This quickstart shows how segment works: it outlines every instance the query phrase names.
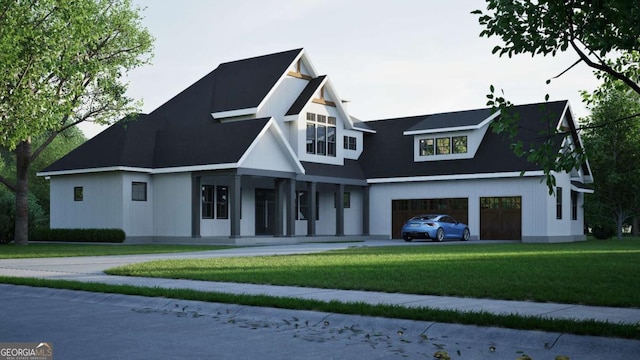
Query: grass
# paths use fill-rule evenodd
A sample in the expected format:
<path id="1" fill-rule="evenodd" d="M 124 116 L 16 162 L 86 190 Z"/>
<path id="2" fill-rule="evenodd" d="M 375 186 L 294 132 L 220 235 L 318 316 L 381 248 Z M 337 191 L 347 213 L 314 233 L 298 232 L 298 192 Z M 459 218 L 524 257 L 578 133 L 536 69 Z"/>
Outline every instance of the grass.
<path id="1" fill-rule="evenodd" d="M 511 315 L 497 315 L 484 312 L 462 312 L 450 310 L 441 310 L 424 307 L 420 308 L 407 308 L 391 305 L 375 305 L 360 303 L 345 303 L 336 301 L 326 302 L 304 299 L 296 299 L 263 295 L 241 295 L 180 289 L 149 288 L 124 285 L 113 285 L 60 280 L 4 277 L 0 277 L 0 283 L 88 291 L 95 292 L 170 298 L 199 301 L 238 304 L 242 305 L 328 312 L 342 314 L 370 316 L 391 318 L 484 326 L 493 326 L 516 329 L 544 331 L 562 333 L 635 339 L 640 339 L 640 325 L 614 324 L 590 320 L 580 321 Z"/>
<path id="2" fill-rule="evenodd" d="M 6 245 L 0 245 L 0 259 L 38 258 L 53 257 L 99 256 L 118 255 L 153 254 L 167 253 L 186 252 L 207 251 L 231 248 L 230 246 L 203 246 L 181 245 L 133 245 L 111 244 L 49 244 L 31 243 L 27 246 L 17 246 L 12 244 Z"/>
<path id="3" fill-rule="evenodd" d="M 356 248 L 317 254 L 299 255 L 181 260 L 165 260 L 130 265 L 108 270 L 108 274 L 121 275 L 296 286 L 453 296 L 624 307 L 640 307 L 640 239 L 626 239 L 560 244 L 491 244 L 468 246 L 425 246 Z"/>

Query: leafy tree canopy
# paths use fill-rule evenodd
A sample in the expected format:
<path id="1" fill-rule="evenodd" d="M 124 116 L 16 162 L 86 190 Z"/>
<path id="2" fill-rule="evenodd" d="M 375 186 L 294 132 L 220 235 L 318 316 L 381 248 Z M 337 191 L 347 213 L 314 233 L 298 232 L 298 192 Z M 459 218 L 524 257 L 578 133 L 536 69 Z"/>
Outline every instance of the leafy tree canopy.
<path id="1" fill-rule="evenodd" d="M 557 78 L 582 61 L 595 70 L 595 76 L 603 80 L 604 84 L 598 91 L 602 92 L 614 88 L 631 90 L 640 95 L 640 6 L 637 1 L 619 0 L 487 0 L 487 11 L 478 10 L 471 12 L 479 16 L 478 21 L 485 29 L 480 33 L 481 37 L 499 37 L 503 44 L 494 47 L 493 54 L 512 56 L 518 54 L 543 55 L 554 55 L 560 51 L 573 50 L 576 54 L 577 61 L 570 67 L 559 73 Z M 515 153 L 541 165 L 547 175 L 547 184 L 551 192 L 556 183 L 552 172 L 567 171 L 579 167 L 584 160 L 583 150 L 579 148 L 557 154 L 549 154 L 548 150 L 557 139 L 569 135 L 557 129 L 553 134 L 548 134 L 547 146 L 536 148 L 524 149 L 521 143 L 513 143 Z M 513 139 L 518 130 L 517 116 L 507 116 L 506 109 L 512 105 L 503 92 L 497 92 L 492 84 L 487 104 L 503 114 L 498 121 L 494 122 L 493 130 L 498 133 L 505 132 Z M 549 99 L 548 93 L 544 99 Z"/>

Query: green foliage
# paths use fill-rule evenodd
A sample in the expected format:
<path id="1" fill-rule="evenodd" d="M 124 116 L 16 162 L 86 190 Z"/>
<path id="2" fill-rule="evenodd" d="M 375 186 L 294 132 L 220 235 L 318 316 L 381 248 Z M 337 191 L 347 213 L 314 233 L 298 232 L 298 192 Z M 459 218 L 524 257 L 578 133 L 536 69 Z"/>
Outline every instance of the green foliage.
<path id="1" fill-rule="evenodd" d="M 0 244 L 12 242 L 13 238 L 15 223 L 15 196 L 7 190 L 0 188 Z M 28 199 L 29 203 L 29 231 L 31 232 L 35 231 L 39 228 L 48 226 L 48 218 L 42 208 L 38 203 L 37 199 L 31 194 Z"/>
<path id="2" fill-rule="evenodd" d="M 123 243 L 126 237 L 124 230 L 118 229 L 40 229 L 35 231 L 31 235 L 31 241 L 50 241 L 73 242 L 94 242 L 117 243 Z"/>
<path id="3" fill-rule="evenodd" d="M 148 62 L 147 55 L 151 49 L 152 37 L 140 24 L 139 10 L 132 8 L 130 0 L 53 0 L 25 1 L 0 0 L 0 84 L 0 146 L 13 150 L 21 142 L 31 138 L 39 137 L 51 131 L 59 131 L 79 121 L 87 120 L 102 123 L 109 123 L 135 110 L 131 106 L 131 100 L 125 96 L 126 84 L 119 80 L 123 73 Z"/>
<path id="4" fill-rule="evenodd" d="M 587 150 L 594 179 L 594 194 L 588 197 L 585 207 L 588 223 L 599 226 L 603 224 L 614 225 L 621 238 L 623 224 L 633 216 L 640 214 L 640 169 L 635 165 L 640 163 L 640 121 L 633 115 L 640 115 L 640 95 L 622 90 L 613 83 L 613 87 L 606 84 L 593 94 L 582 94 L 590 105 L 592 114 L 585 122 L 582 136 Z"/>
<path id="5" fill-rule="evenodd" d="M 589 1 L 544 0 L 540 1 L 520 0 L 513 1 L 487 0 L 487 10 L 473 10 L 483 28 L 480 37 L 499 37 L 503 44 L 495 46 L 492 52 L 498 55 L 511 57 L 518 54 L 549 55 L 553 56 L 558 52 L 573 49 L 578 59 L 571 67 L 560 73 L 559 77 L 578 63 L 583 62 L 596 70 L 596 77 L 603 80 L 608 87 L 624 87 L 640 94 L 640 25 L 640 6 L 634 1 L 623 0 Z M 495 87 L 491 85 L 487 104 L 503 114 L 491 125 L 495 133 L 506 133 L 514 142 L 513 147 L 517 155 L 524 156 L 544 169 L 551 194 L 556 181 L 553 172 L 570 171 L 581 166 L 585 159 L 584 150 L 578 147 L 566 149 L 559 154 L 549 150 L 553 143 L 569 135 L 565 130 L 555 129 L 540 146 L 526 149 L 514 139 L 518 129 L 518 118 L 508 114 L 512 105 L 504 96 L 504 92 L 496 96 Z M 547 93 L 545 101 L 550 99 Z"/>

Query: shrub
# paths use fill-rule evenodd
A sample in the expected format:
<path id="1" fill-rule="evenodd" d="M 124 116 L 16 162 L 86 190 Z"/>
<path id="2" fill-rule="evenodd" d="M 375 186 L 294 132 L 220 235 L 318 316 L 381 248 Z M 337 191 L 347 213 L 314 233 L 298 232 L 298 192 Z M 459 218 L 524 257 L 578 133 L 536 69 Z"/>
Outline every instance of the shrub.
<path id="1" fill-rule="evenodd" d="M 602 240 L 608 239 L 616 235 L 616 230 L 614 226 L 607 224 L 600 224 L 593 227 L 592 232 L 595 238 Z"/>
<path id="2" fill-rule="evenodd" d="M 119 243 L 125 242 L 126 234 L 122 229 L 59 229 L 39 229 L 33 232 L 30 236 L 30 241 L 49 241 L 72 242 L 96 242 Z"/>
<path id="3" fill-rule="evenodd" d="M 8 191 L 0 191 L 0 243 L 10 243 L 13 239 L 15 227 L 15 195 Z M 48 226 L 46 219 L 47 219 L 45 212 L 33 195 L 29 194 L 28 202 L 29 210 L 29 234 L 35 231 L 39 228 Z"/>

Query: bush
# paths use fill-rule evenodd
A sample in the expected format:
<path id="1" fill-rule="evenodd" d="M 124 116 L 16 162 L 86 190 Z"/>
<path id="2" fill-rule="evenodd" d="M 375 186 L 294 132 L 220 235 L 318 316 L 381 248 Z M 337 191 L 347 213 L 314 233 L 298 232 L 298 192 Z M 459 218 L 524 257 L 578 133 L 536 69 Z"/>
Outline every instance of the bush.
<path id="1" fill-rule="evenodd" d="M 13 239 L 15 227 L 15 195 L 8 191 L 0 191 L 0 244 L 5 243 L 10 243 Z M 28 202 L 29 210 L 29 234 L 41 227 L 47 227 L 47 218 L 45 212 L 33 195 L 29 194 Z"/>
<path id="2" fill-rule="evenodd" d="M 126 235 L 124 231 L 120 229 L 57 229 L 39 229 L 30 234 L 30 241 L 49 241 L 72 242 L 95 242 L 118 243 L 124 242 Z"/>
<path id="3" fill-rule="evenodd" d="M 604 240 L 608 239 L 612 237 L 617 234 L 615 227 L 611 225 L 605 224 L 601 224 L 593 227 L 592 232 L 595 238 L 602 240 Z"/>

